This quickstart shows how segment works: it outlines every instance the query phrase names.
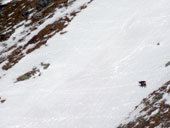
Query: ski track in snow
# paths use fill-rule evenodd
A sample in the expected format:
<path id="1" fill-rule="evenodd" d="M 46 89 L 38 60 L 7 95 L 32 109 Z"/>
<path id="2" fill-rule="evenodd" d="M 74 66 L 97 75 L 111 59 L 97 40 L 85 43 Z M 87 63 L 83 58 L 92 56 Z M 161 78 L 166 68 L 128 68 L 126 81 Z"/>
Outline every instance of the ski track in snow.
<path id="1" fill-rule="evenodd" d="M 0 96 L 4 97 L 8 100 L 4 104 L 0 104 L 0 128 L 86 128 L 115 128 L 141 100 L 151 92 L 159 87 L 169 79 L 169 67 L 165 68 L 164 65 L 170 59 L 169 55 L 170 41 L 169 35 L 170 29 L 169 1 L 160 0 L 156 2 L 153 0 L 121 0 L 117 1 L 109 0 L 95 0 L 88 8 L 84 10 L 71 22 L 69 26 L 65 29 L 68 33 L 61 35 L 57 34 L 48 41 L 48 47 L 43 47 L 28 55 L 24 58 L 5 75 L 0 81 Z M 17 77 L 35 67 L 42 62 L 50 63 L 49 70 L 43 71 L 41 77 L 18 83 L 13 83 Z M 138 81 L 146 80 L 147 84 L 147 88 L 142 88 L 138 87 Z M 159 41 L 161 46 L 156 46 Z"/>

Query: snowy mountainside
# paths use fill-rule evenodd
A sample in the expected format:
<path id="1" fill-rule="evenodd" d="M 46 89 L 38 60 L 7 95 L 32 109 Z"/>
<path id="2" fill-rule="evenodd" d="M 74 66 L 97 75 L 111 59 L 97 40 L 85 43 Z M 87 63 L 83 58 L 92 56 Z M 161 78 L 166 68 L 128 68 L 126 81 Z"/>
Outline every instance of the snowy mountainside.
<path id="1" fill-rule="evenodd" d="M 3 43 L 1 44 L 2 50 L 0 53 L 1 54 L 1 58 L 0 63 L 2 64 L 2 68 L 3 70 L 7 70 L 11 68 L 22 59 L 25 55 L 30 53 L 37 49 L 46 44 L 47 40 L 51 37 L 56 33 L 60 32 L 60 34 L 64 34 L 66 32 L 62 32 L 62 31 L 76 15 L 78 13 L 83 9 L 87 7 L 86 4 L 90 3 L 92 1 L 88 0 L 80 3 L 74 0 L 64 0 L 54 1 L 47 6 L 39 9 L 36 9 L 38 5 L 37 6 L 36 1 L 31 1 L 27 0 L 29 1 L 16 1 L 9 3 L 6 5 L 8 9 L 6 9 L 2 8 L 1 17 L 1 31 L 0 39 Z M 3 20 L 7 21 L 8 22 L 3 22 Z M 71 5 L 76 4 L 73 6 Z M 19 9 L 16 8 L 21 8 Z"/>
<path id="2" fill-rule="evenodd" d="M 170 67 L 168 63 L 170 60 L 169 52 L 170 46 L 170 39 L 169 35 L 170 29 L 170 14 L 169 1 L 161 0 L 156 2 L 153 0 L 96 0 L 92 1 L 88 0 L 51 0 L 51 3 L 44 8 L 36 9 L 36 4 L 37 0 L 10 1 L 5 8 L 2 8 L 0 22 L 1 27 L 0 56 L 0 95 L 2 103 L 0 105 L 0 128 L 57 128 L 116 128 L 141 100 L 149 94 L 158 88 L 170 78 Z M 137 82 L 142 80 L 146 81 L 148 87 L 144 88 L 140 88 Z"/>
<path id="3" fill-rule="evenodd" d="M 130 113 L 129 117 L 125 120 L 126 122 L 123 121 L 124 123 L 117 127 L 120 128 L 158 128 L 169 128 L 170 126 L 170 106 L 169 102 L 170 94 L 170 81 L 168 81 L 161 87 L 157 90 L 152 93 L 146 98 L 144 98 L 140 104 L 141 105 L 136 106 L 134 111 Z"/>

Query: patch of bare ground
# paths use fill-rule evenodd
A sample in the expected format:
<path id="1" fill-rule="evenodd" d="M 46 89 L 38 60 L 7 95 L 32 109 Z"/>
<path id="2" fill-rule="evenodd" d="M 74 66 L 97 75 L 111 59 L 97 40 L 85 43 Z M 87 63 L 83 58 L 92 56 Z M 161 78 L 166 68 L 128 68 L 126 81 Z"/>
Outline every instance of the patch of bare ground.
<path id="1" fill-rule="evenodd" d="M 166 83 L 160 88 L 152 93 L 146 98 L 143 99 L 141 103 L 137 106 L 136 106 L 134 111 L 130 114 L 128 118 L 126 119 L 128 123 L 122 124 L 121 124 L 116 128 L 154 128 L 158 126 L 160 127 L 158 128 L 170 128 L 170 103 L 169 105 L 166 101 L 166 98 L 163 97 L 166 95 L 170 95 L 170 81 L 169 81 Z"/>
<path id="2" fill-rule="evenodd" d="M 11 68 L 20 61 L 23 57 L 41 47 L 41 46 L 46 44 L 48 40 L 49 39 L 55 35 L 57 33 L 64 34 L 67 32 L 63 32 L 63 29 L 66 28 L 76 15 L 82 10 L 86 8 L 88 4 L 89 4 L 94 0 L 92 0 L 73 11 L 57 19 L 51 24 L 49 24 L 44 28 L 37 34 L 32 37 L 31 39 L 26 42 L 24 42 L 26 40 L 27 36 L 31 35 L 33 31 L 37 30 L 40 25 L 44 23 L 46 19 L 53 17 L 54 13 L 55 13 L 56 9 L 64 8 L 66 9 L 73 4 L 76 0 L 69 1 L 67 0 L 51 0 L 51 4 L 44 8 L 39 10 L 35 9 L 36 7 L 36 2 L 39 0 L 19 0 L 21 1 L 12 2 L 8 3 L 6 7 L 0 10 L 2 14 L 0 20 L 0 31 L 2 32 L 0 35 L 0 45 L 4 46 L 4 48 L 0 53 L 0 63 L 2 66 L 2 70 L 7 70 Z M 25 30 L 20 34 L 24 33 L 24 36 L 20 38 L 18 37 L 14 37 L 13 38 L 13 42 L 15 42 L 17 38 L 18 38 L 17 42 L 13 45 L 8 46 L 8 44 L 13 43 L 11 42 L 7 41 L 15 31 L 15 29 L 24 25 L 26 28 L 30 28 L 27 31 Z M 29 23 L 25 24 L 21 21 L 29 21 L 27 20 L 31 21 Z M 23 16 L 26 12 L 30 12 L 28 16 Z M 10 53 L 6 55 L 8 56 L 3 56 L 7 53 Z M 21 44 L 23 41 L 24 43 L 22 46 Z"/>
<path id="3" fill-rule="evenodd" d="M 16 79 L 15 83 L 17 82 L 26 81 L 24 80 L 29 80 L 31 78 L 35 78 L 42 75 L 41 71 L 43 71 L 40 69 L 47 70 L 45 69 L 49 68 L 50 64 L 48 63 L 43 63 L 43 62 L 39 65 L 42 67 L 38 68 L 36 67 L 32 68 L 32 70 L 27 72 L 24 74 L 20 76 Z"/>
<path id="4" fill-rule="evenodd" d="M 22 75 L 17 78 L 16 82 L 27 80 L 33 77 L 34 79 L 35 77 L 35 75 L 40 76 L 41 74 L 39 69 L 35 68 L 32 69 L 32 70 Z"/>

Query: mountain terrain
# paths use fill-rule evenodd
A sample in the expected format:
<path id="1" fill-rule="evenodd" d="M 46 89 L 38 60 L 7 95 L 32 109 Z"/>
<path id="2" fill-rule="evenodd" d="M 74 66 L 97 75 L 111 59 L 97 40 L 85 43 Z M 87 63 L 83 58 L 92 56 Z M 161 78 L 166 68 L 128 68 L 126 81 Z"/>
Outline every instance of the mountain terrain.
<path id="1" fill-rule="evenodd" d="M 104 128 L 170 128 L 170 51 L 170 39 L 169 35 L 170 31 L 170 4 L 168 0 L 161 0 L 157 1 L 151 0 L 87 0 L 1 0 L 0 3 L 0 123 L 0 128 Z M 146 87 L 141 87 L 141 81 L 145 83 Z"/>

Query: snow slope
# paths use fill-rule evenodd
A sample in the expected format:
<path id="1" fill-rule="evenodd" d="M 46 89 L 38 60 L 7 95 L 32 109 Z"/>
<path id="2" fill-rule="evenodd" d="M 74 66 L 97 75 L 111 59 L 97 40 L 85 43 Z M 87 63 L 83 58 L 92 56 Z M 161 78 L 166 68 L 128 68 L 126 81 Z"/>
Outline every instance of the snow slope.
<path id="1" fill-rule="evenodd" d="M 150 94 L 149 95 L 148 97 L 143 99 L 139 105 L 135 107 L 134 111 L 131 112 L 122 124 L 120 124 L 118 128 L 169 128 L 170 124 L 170 104 L 166 101 L 169 101 L 170 95 L 170 81 L 167 82 L 157 90 L 156 90 Z"/>
<path id="2" fill-rule="evenodd" d="M 151 0 L 94 0 L 90 5 L 77 16 L 65 30 L 67 33 L 63 35 L 57 34 L 47 42 L 48 47 L 43 47 L 28 55 L 24 58 L 16 65 L 8 71 L 2 71 L 0 75 L 6 74 L 0 81 L 0 96 L 6 99 L 6 103 L 0 104 L 0 128 L 87 128 L 115 128 L 120 122 L 144 97 L 164 83 L 169 80 L 170 74 L 169 67 L 164 66 L 170 59 L 169 55 L 170 43 L 170 39 L 169 35 L 170 31 L 170 5 L 169 0 L 161 0 L 157 1 Z M 30 70 L 35 66 L 39 66 L 41 62 L 50 63 L 50 67 L 46 70 L 42 71 L 42 75 L 35 79 L 14 83 L 17 77 Z M 147 88 L 141 88 L 137 86 L 139 80 L 145 80 L 147 83 Z M 160 45 L 156 45 L 159 41 Z"/>

